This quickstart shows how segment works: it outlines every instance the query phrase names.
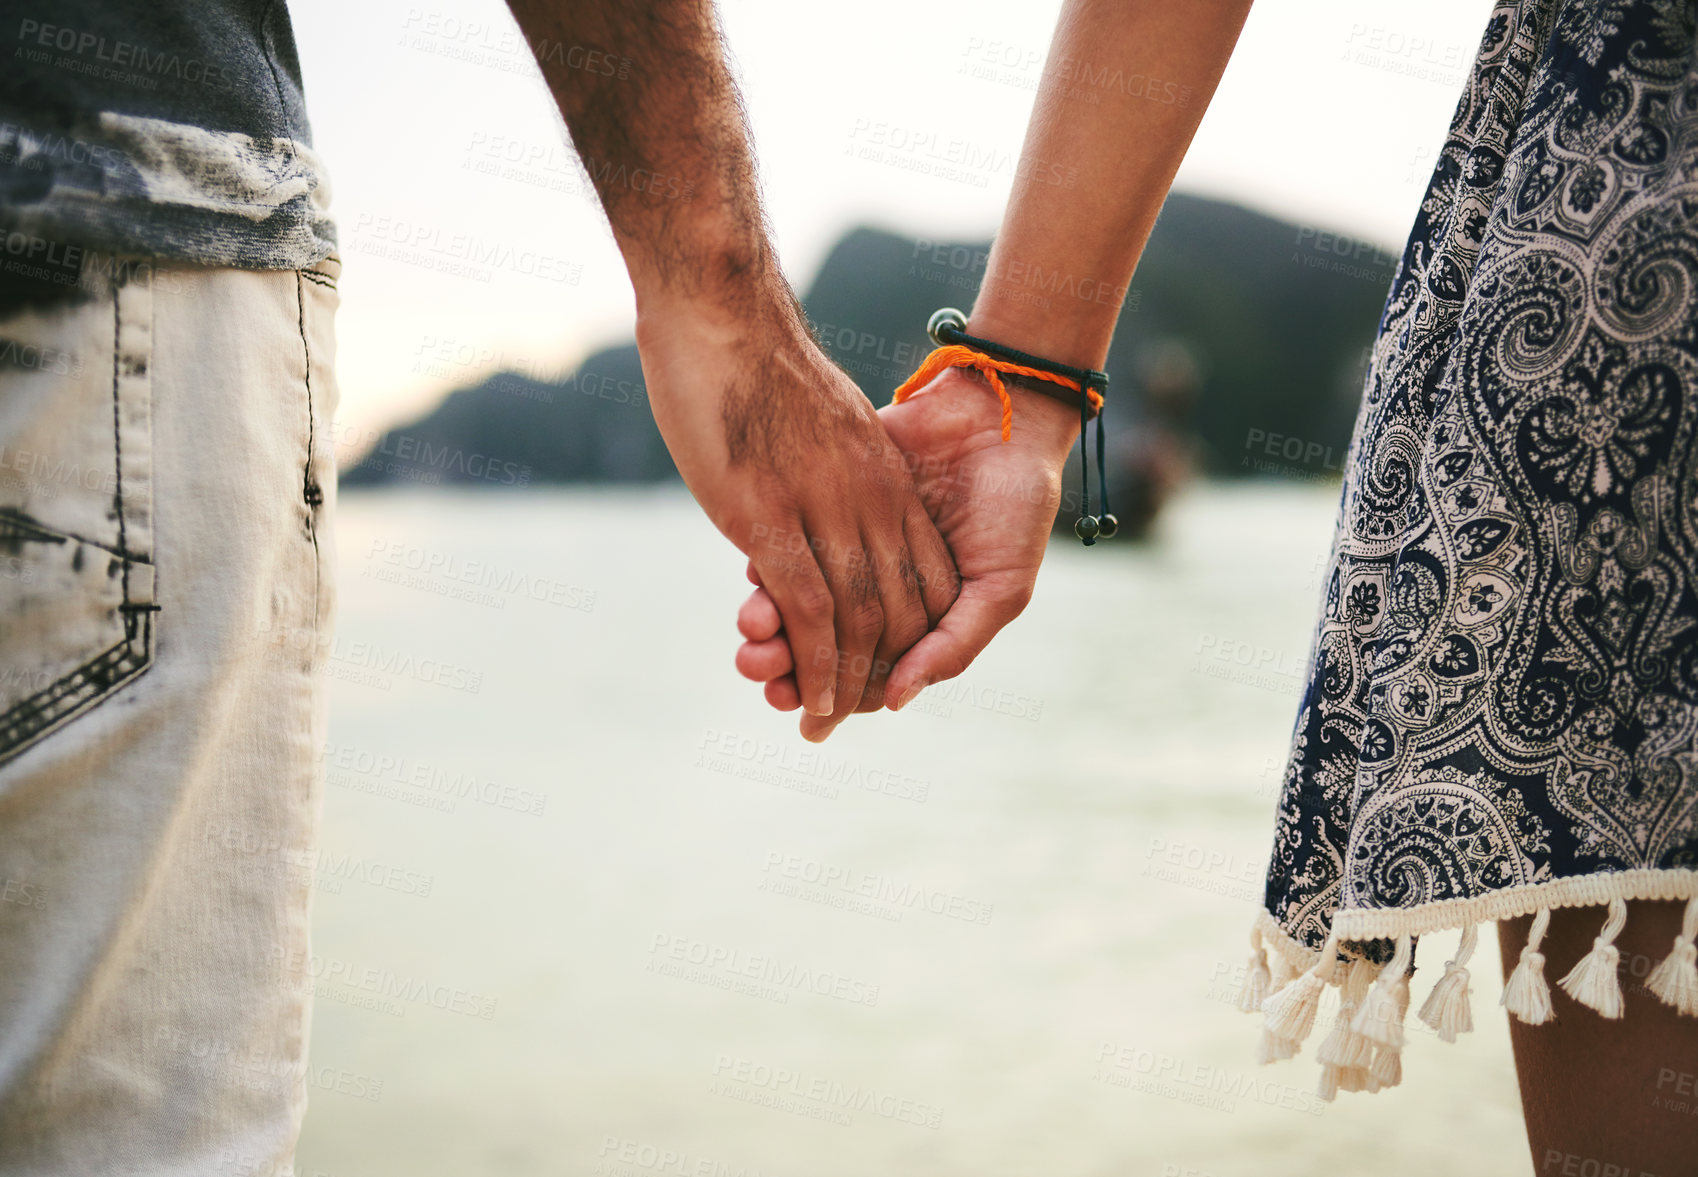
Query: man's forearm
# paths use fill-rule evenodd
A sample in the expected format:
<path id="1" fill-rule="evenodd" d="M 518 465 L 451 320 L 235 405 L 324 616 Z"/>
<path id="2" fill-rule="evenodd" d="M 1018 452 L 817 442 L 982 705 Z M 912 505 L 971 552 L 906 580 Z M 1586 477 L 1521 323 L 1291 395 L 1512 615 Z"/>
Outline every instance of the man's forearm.
<path id="1" fill-rule="evenodd" d="M 760 310 L 794 307 L 776 261 L 759 203 L 753 155 L 740 98 L 726 64 L 712 5 L 705 0 L 509 0 L 510 7 L 536 57 L 603 205 L 633 281 L 640 314 L 673 305 L 743 317 Z M 586 68 L 590 60 L 619 62 L 618 68 Z"/>
<path id="2" fill-rule="evenodd" d="M 1102 367 L 1133 271 L 1172 181 L 1221 76 L 1250 7 L 1250 0 L 1140 0 L 1068 0 L 1059 20 L 1026 138 L 1015 187 L 970 318 L 970 331 L 1039 355 L 1086 368 Z M 1094 88 L 1091 79 L 1111 75 L 1123 80 L 1120 86 Z M 1051 409 L 1037 406 L 1050 420 L 1063 421 Z"/>

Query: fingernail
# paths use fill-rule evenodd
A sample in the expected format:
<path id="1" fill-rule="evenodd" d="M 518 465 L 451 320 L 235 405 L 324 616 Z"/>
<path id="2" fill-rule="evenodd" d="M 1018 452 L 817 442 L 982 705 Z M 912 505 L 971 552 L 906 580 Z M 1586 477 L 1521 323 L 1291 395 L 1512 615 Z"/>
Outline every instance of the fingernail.
<path id="1" fill-rule="evenodd" d="M 821 697 L 818 710 L 810 709 L 810 713 L 822 717 L 829 717 L 834 710 L 835 686 L 827 688 Z"/>
<path id="2" fill-rule="evenodd" d="M 895 702 L 892 706 L 892 710 L 901 711 L 925 686 L 924 680 L 920 680 L 911 685 Z"/>

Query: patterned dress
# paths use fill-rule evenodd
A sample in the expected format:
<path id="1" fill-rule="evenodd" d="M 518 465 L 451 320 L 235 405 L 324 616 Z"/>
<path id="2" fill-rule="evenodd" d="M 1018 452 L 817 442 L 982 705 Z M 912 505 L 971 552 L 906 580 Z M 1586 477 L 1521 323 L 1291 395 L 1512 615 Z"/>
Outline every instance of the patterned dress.
<path id="1" fill-rule="evenodd" d="M 1608 1014 L 1615 962 L 1607 956 L 1628 898 L 1689 899 L 1685 929 L 1662 973 L 1665 1001 L 1698 1015 L 1692 941 L 1698 916 L 1698 9 L 1691 0 L 1504 0 L 1495 7 L 1387 298 L 1351 447 L 1324 595 L 1279 805 L 1263 913 L 1258 914 L 1245 1006 L 1268 1012 L 1262 1059 L 1289 1057 L 1308 1030 L 1318 990 L 1336 983 L 1354 1021 L 1322 1047 L 1323 1093 L 1394 1083 L 1401 1029 L 1370 1024 L 1402 1015 L 1415 936 L 1463 927 L 1464 948 L 1423 1010 L 1444 1037 L 1467 1025 L 1465 962 L 1476 924 L 1571 905 L 1610 904 L 1601 958 L 1564 987 Z M 1537 944 L 1542 918 L 1506 1005 L 1529 1022 L 1550 1015 Z M 1264 942 L 1293 982 L 1265 973 Z"/>

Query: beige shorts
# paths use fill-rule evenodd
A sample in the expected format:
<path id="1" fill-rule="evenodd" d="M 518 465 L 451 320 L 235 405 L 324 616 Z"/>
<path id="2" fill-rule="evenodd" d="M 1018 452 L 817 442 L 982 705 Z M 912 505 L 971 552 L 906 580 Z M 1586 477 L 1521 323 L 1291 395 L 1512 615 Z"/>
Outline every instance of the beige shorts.
<path id="1" fill-rule="evenodd" d="M 329 519 L 336 488 L 331 438 L 337 261 L 298 271 L 250 272 L 92 258 L 79 297 L 0 317 L 0 1175 L 286 1174 L 312 1079 L 306 1063 L 308 908 L 325 722 L 320 667 L 333 612 Z"/>

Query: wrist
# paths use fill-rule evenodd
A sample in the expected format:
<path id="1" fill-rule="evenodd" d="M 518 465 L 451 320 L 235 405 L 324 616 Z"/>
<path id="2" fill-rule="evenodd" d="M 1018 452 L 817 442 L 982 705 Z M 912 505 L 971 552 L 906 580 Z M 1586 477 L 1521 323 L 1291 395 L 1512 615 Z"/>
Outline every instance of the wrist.
<path id="1" fill-rule="evenodd" d="M 1013 408 L 1013 432 L 1011 440 L 1019 440 L 1023 432 L 1026 441 L 1040 451 L 1061 461 L 1077 440 L 1081 425 L 1079 410 L 1045 394 L 1020 387 L 1012 380 L 1005 380 Z"/>
<path id="2" fill-rule="evenodd" d="M 1087 370 L 1101 370 L 1105 362 L 1114 324 L 1112 318 L 1104 324 L 1089 316 L 1051 315 L 1024 304 L 1006 304 L 982 291 L 969 316 L 966 330 L 970 334 L 1059 363 Z"/>
<path id="3" fill-rule="evenodd" d="M 1084 390 L 1074 391 L 1031 377 L 1004 372 L 1000 378 L 1009 395 L 1015 422 L 1025 421 L 1029 439 L 1051 450 L 1065 451 L 1077 439 L 1081 424 L 1080 400 Z M 1097 348 L 1077 339 L 1062 345 L 1060 331 L 1033 330 L 1033 324 L 1006 320 L 984 312 L 982 295 L 965 329 L 968 334 L 1057 363 L 1088 370 L 1100 370 L 1106 346 Z M 976 370 L 965 369 L 975 381 L 986 383 Z"/>
<path id="4" fill-rule="evenodd" d="M 745 253 L 717 251 L 689 264 L 685 274 L 631 270 L 636 300 L 636 341 L 642 351 L 682 337 L 694 346 L 723 346 L 747 349 L 754 344 L 773 349 L 811 340 L 799 302 L 770 255 L 752 257 Z"/>
<path id="5" fill-rule="evenodd" d="M 639 316 L 692 317 L 723 320 L 744 319 L 773 305 L 795 305 L 795 298 L 785 278 L 772 245 L 758 225 L 749 225 L 728 205 L 715 211 L 702 208 L 661 228 L 651 226 L 641 232 L 627 233 L 615 224 L 614 232 L 633 286 Z"/>
<path id="6" fill-rule="evenodd" d="M 1077 440 L 1080 428 L 1079 410 L 1052 397 L 1024 386 L 1021 377 L 1003 376 L 1003 383 L 1012 405 L 1012 426 L 1008 443 L 1031 450 L 1060 463 Z M 967 418 L 967 429 L 1001 443 L 1002 405 L 987 379 L 974 368 L 957 368 L 950 371 L 949 378 L 976 385 L 977 389 L 962 401 Z"/>

